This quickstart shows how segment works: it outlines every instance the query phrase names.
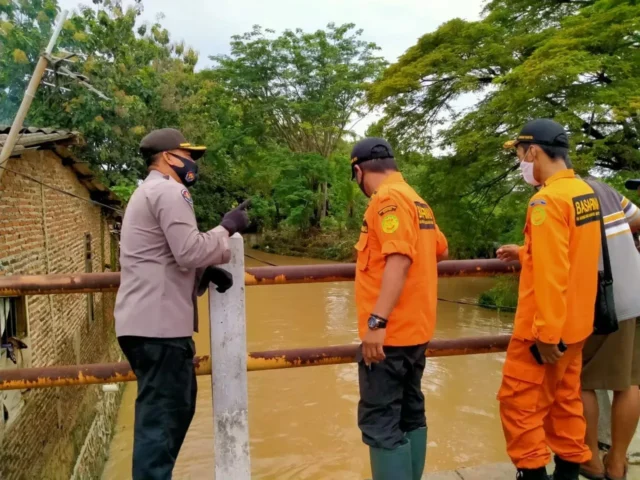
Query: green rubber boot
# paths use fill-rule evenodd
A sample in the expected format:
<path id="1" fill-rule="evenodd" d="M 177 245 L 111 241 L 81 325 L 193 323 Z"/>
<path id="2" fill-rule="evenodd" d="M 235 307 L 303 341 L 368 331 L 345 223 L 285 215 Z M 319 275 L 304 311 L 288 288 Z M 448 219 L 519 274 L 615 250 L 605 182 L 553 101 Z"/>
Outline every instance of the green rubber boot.
<path id="1" fill-rule="evenodd" d="M 411 451 L 412 475 L 412 480 L 421 480 L 424 472 L 427 448 L 427 427 L 422 427 L 406 433 L 406 438 L 410 441 Z"/>
<path id="2" fill-rule="evenodd" d="M 411 446 L 409 441 L 393 450 L 382 449 L 370 447 L 370 460 L 373 480 L 412 480 Z"/>

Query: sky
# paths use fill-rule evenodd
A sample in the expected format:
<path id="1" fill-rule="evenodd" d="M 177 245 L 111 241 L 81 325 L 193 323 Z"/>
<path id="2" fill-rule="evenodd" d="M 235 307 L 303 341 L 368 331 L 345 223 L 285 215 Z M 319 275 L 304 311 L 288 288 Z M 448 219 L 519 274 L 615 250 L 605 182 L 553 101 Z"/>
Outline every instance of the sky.
<path id="1" fill-rule="evenodd" d="M 363 39 L 374 42 L 381 47 L 380 54 L 392 63 L 426 33 L 433 31 L 441 24 L 456 17 L 471 20 L 479 19 L 484 0 L 225 0 L 143 0 L 144 9 L 142 21 L 155 22 L 160 14 L 165 16 L 159 22 L 170 31 L 172 41 L 181 41 L 197 50 L 200 56 L 198 68 L 203 68 L 211 64 L 208 56 L 229 53 L 229 40 L 232 35 L 249 32 L 255 24 L 281 32 L 286 29 L 300 28 L 306 31 L 321 29 L 331 22 L 338 24 L 353 23 L 363 30 Z M 82 5 L 91 5 L 91 0 L 57 0 L 61 8 L 72 10 Z M 357 124 L 356 130 L 359 135 L 376 116 L 372 116 Z M 132 2 L 125 0 L 125 5 Z"/>

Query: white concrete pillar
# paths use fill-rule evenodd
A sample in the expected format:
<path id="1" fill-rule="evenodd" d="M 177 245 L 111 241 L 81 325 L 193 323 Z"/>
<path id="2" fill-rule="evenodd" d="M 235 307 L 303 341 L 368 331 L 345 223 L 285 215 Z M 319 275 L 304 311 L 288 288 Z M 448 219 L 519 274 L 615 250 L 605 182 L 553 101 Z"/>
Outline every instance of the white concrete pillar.
<path id="1" fill-rule="evenodd" d="M 233 286 L 224 293 L 217 292 L 214 285 L 210 285 L 210 320 L 214 429 L 214 453 L 215 467 L 214 478 L 221 480 L 247 480 L 251 479 L 248 418 L 247 367 L 246 362 L 246 330 L 243 239 L 238 233 L 230 238 L 232 254 L 230 263 L 219 266 L 233 275 Z"/>

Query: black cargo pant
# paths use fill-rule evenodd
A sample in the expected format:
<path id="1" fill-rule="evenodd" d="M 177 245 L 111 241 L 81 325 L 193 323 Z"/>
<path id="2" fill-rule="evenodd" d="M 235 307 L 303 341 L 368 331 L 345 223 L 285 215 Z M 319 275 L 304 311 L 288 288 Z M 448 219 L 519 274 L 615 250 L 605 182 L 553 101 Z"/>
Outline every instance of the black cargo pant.
<path id="1" fill-rule="evenodd" d="M 133 480 L 160 480 L 171 479 L 173 469 L 181 447 L 195 412 L 197 388 L 193 359 L 195 354 L 195 346 L 191 337 L 171 339 L 124 336 L 117 339 L 137 378 L 138 391 L 135 408 L 134 443 L 133 452 Z"/>
<path id="2" fill-rule="evenodd" d="M 358 407 L 358 423 L 364 443 L 374 448 L 393 449 L 403 444 L 405 433 L 426 426 L 424 396 L 421 390 L 421 381 L 426 364 L 425 354 L 427 343 L 422 345 L 403 347 L 384 347 L 386 358 L 381 362 L 366 366 L 362 357 L 361 346 L 357 355 L 359 378 L 360 399 Z"/>

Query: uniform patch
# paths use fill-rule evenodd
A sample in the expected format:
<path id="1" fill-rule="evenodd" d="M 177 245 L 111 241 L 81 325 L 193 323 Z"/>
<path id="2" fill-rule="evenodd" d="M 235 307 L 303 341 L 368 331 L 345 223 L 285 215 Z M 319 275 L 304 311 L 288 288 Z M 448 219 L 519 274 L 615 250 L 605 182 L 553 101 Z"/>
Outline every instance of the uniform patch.
<path id="1" fill-rule="evenodd" d="M 538 226 L 543 224 L 546 219 L 547 215 L 546 210 L 543 206 L 537 206 L 532 209 L 531 214 L 531 222 L 534 226 Z"/>
<path id="2" fill-rule="evenodd" d="M 545 200 L 541 199 L 537 199 L 533 201 L 530 204 L 531 207 L 535 207 L 537 205 L 545 205 L 547 204 Z"/>
<path id="3" fill-rule="evenodd" d="M 399 225 L 399 221 L 396 215 L 391 214 L 386 216 L 382 219 L 382 229 L 384 233 L 390 234 L 394 232 L 398 229 Z"/>
<path id="4" fill-rule="evenodd" d="M 395 211 L 397 208 L 397 206 L 393 205 L 389 205 L 391 206 L 387 206 L 378 211 L 379 216 L 383 216 L 388 213 Z"/>
<path id="5" fill-rule="evenodd" d="M 581 226 L 595 221 L 599 221 L 601 216 L 600 204 L 596 195 L 592 193 L 572 198 L 572 202 L 574 207 L 575 219 L 575 226 Z"/>
<path id="6" fill-rule="evenodd" d="M 183 198 L 189 205 L 193 206 L 193 200 L 190 193 L 187 189 L 182 189 L 181 194 Z"/>
<path id="7" fill-rule="evenodd" d="M 363 220 L 363 223 L 361 227 L 361 233 L 368 233 L 368 225 L 366 220 L 367 219 Z"/>
<path id="8" fill-rule="evenodd" d="M 414 202 L 417 210 L 418 215 L 419 227 L 421 229 L 435 229 L 435 222 L 432 211 L 428 205 L 424 203 L 418 202 Z"/>

